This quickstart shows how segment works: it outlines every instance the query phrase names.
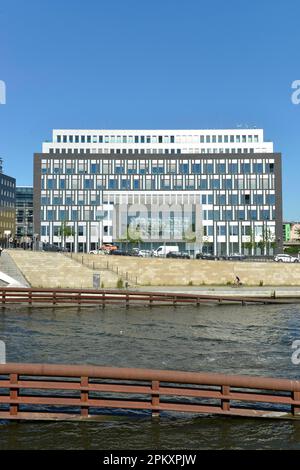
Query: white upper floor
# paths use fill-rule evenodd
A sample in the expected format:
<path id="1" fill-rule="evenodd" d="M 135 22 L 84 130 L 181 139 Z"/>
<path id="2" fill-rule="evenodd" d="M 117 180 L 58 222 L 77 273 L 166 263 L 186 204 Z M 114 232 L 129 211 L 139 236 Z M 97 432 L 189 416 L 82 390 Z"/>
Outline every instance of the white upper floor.
<path id="1" fill-rule="evenodd" d="M 42 151 L 46 153 L 69 151 L 73 153 L 75 149 L 81 153 L 122 153 L 131 153 L 135 152 L 142 153 L 212 153 L 273 153 L 273 142 L 265 142 L 263 129 L 238 129 L 175 130 L 77 130 L 67 129 L 53 130 L 52 142 L 44 141 Z"/>

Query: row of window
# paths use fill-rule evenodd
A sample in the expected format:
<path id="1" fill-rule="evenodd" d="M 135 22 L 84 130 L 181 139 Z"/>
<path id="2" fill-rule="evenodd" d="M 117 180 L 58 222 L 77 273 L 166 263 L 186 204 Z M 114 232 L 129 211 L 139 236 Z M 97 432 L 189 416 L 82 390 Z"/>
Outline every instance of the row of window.
<path id="1" fill-rule="evenodd" d="M 233 135 L 235 134 L 227 135 L 218 134 L 208 135 L 154 135 L 109 135 L 66 135 L 56 135 L 56 143 L 117 143 L 148 144 L 155 143 L 153 144 L 186 143 L 259 143 L 259 136 L 251 134 L 247 135 Z"/>
<path id="2" fill-rule="evenodd" d="M 231 206 L 240 205 L 251 205 L 260 206 L 265 204 L 268 205 L 275 205 L 275 194 L 248 194 L 240 193 L 236 194 L 226 193 L 228 194 L 201 195 L 200 200 L 203 205 L 212 205 L 223 206 L 227 205 Z M 79 191 L 67 192 L 61 192 L 55 191 L 47 195 L 46 193 L 41 196 L 41 205 L 102 205 L 102 200 L 100 194 L 92 191 L 89 193 Z"/>
<path id="3" fill-rule="evenodd" d="M 202 162 L 167 160 L 169 161 L 159 160 L 154 160 L 150 161 L 144 160 L 117 160 L 111 161 L 107 160 L 99 161 L 89 161 L 83 160 L 62 162 L 64 161 L 43 162 L 41 170 L 43 174 L 79 174 L 153 174 L 231 174 L 261 174 L 265 173 L 269 174 L 274 173 L 274 162 L 258 162 L 254 160 L 251 162 L 238 161 L 234 162 L 202 161 Z"/>
<path id="4" fill-rule="evenodd" d="M 214 236 L 215 229 L 217 234 L 222 236 L 226 235 L 235 236 L 239 236 L 240 230 L 242 236 L 262 237 L 263 233 L 263 226 L 254 224 L 252 221 L 253 227 L 250 225 L 240 225 L 236 224 L 236 225 L 231 224 L 226 226 L 227 225 L 203 225 L 203 236 Z M 275 227 L 272 226 L 267 228 L 270 232 L 270 236 L 275 235 Z"/>
<path id="5" fill-rule="evenodd" d="M 262 221 L 275 220 L 275 212 L 272 208 L 264 209 L 246 209 L 237 208 L 235 209 L 227 209 L 221 210 L 219 209 L 203 211 L 203 220 L 218 221 L 243 221 L 260 220 Z M 84 207 L 86 208 L 51 209 L 41 210 L 41 220 L 50 222 L 55 220 L 60 221 L 92 221 L 99 220 L 100 214 L 101 211 Z"/>
<path id="6" fill-rule="evenodd" d="M 211 177 L 189 176 L 174 175 L 173 177 L 164 176 L 148 178 L 144 177 L 140 178 L 110 177 L 101 176 L 94 179 L 90 178 L 86 178 L 82 181 L 80 177 L 74 177 L 71 179 L 42 179 L 41 186 L 41 190 L 55 190 L 59 189 L 74 190 L 119 190 L 123 191 L 140 190 L 225 190 L 250 189 L 254 190 L 265 189 L 275 189 L 274 184 L 274 178 L 258 176 L 246 177 Z"/>
<path id="7" fill-rule="evenodd" d="M 134 153 L 141 154 L 186 154 L 242 154 L 255 153 L 255 148 L 245 148 L 185 148 L 177 149 L 173 148 L 169 149 L 135 149 L 105 148 L 91 148 L 93 149 L 85 148 L 76 149 L 68 148 L 50 148 L 48 153 L 57 154 L 67 153 L 74 154 L 136 154 Z"/>
<path id="8" fill-rule="evenodd" d="M 4 186 L 12 188 L 15 188 L 15 182 L 10 180 L 7 178 L 5 178 L 1 177 L 0 180 L 0 186 Z"/>

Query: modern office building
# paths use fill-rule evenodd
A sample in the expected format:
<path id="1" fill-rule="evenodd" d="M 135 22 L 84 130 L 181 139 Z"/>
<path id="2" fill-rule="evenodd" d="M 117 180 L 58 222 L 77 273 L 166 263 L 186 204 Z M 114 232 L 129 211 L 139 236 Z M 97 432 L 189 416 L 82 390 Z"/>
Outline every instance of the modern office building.
<path id="1" fill-rule="evenodd" d="M 17 246 L 26 247 L 32 244 L 33 238 L 33 187 L 21 186 L 17 186 L 16 191 L 16 242 Z"/>
<path id="2" fill-rule="evenodd" d="M 250 254 L 269 254 L 282 249 L 281 154 L 273 152 L 273 143 L 264 141 L 263 129 L 240 129 L 220 130 L 54 130 L 52 142 L 44 142 L 42 153 L 35 154 L 34 169 L 34 232 L 39 234 L 42 242 L 60 245 L 65 241 L 67 248 L 86 253 L 106 242 L 123 243 L 134 240 L 148 250 L 163 244 L 177 244 L 181 249 L 195 251 L 208 251 L 220 255 L 235 252 L 244 252 Z M 60 236 L 67 225 L 68 237 Z"/>
<path id="3" fill-rule="evenodd" d="M 15 191 L 16 183 L 15 179 L 0 172 L 0 245 L 3 247 L 7 247 L 13 242 L 15 233 Z"/>

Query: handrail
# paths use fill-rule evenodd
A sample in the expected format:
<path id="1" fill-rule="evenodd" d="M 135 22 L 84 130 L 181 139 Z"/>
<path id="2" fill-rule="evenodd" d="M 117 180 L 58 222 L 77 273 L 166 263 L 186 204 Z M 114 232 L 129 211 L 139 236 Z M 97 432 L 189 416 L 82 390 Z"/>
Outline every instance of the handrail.
<path id="1" fill-rule="evenodd" d="M 270 297 L 253 297 L 221 295 L 205 295 L 197 293 L 160 292 L 158 291 L 152 292 L 139 290 L 117 289 L 73 289 L 51 288 L 30 288 L 0 287 L 0 302 L 3 305 L 9 303 L 27 303 L 31 305 L 39 303 L 48 303 L 53 305 L 66 304 L 74 304 L 87 305 L 98 304 L 104 307 L 106 304 L 121 303 L 126 304 L 127 308 L 132 303 L 134 305 L 140 303 L 151 306 L 155 305 L 168 305 L 193 304 L 198 306 L 202 303 L 240 303 L 243 305 L 247 303 L 272 304 L 281 303 L 294 303 L 300 300 L 295 298 L 275 298 L 275 294 Z"/>
<path id="2" fill-rule="evenodd" d="M 183 412 L 201 414 L 214 414 L 257 417 L 300 418 L 300 381 L 277 378 L 229 375 L 215 373 L 105 367 L 92 365 L 36 364 L 7 363 L 0 366 L 0 419 L 58 419 L 69 420 L 80 419 L 97 420 L 106 409 L 130 409 L 150 411 L 154 417 L 163 412 Z"/>

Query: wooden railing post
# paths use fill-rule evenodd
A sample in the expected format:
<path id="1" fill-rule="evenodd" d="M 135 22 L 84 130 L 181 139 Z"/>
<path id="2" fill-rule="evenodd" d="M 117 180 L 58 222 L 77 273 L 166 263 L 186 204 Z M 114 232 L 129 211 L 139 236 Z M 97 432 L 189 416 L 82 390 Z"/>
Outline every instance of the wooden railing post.
<path id="1" fill-rule="evenodd" d="M 221 399 L 221 407 L 223 411 L 229 411 L 230 409 L 230 400 L 228 399 Z M 230 386 L 224 385 L 222 385 L 221 390 L 222 395 L 225 396 L 230 394 Z"/>
<path id="2" fill-rule="evenodd" d="M 84 390 L 85 391 L 81 391 L 81 416 L 83 416 L 87 417 L 89 413 L 89 408 L 87 404 L 89 397 L 89 392 Z M 87 377 L 81 377 L 81 387 L 88 387 L 89 382 L 89 378 Z"/>
<path id="3" fill-rule="evenodd" d="M 159 418 L 160 414 L 159 408 L 160 400 L 159 390 L 160 382 L 158 381 L 152 381 L 152 418 Z"/>
<path id="4" fill-rule="evenodd" d="M 10 374 L 10 400 L 17 400 L 18 398 L 18 388 L 14 388 L 13 386 L 18 384 L 18 375 L 16 374 Z M 17 416 L 18 412 L 18 404 L 10 404 L 10 415 L 13 416 Z"/>
<path id="5" fill-rule="evenodd" d="M 292 403 L 291 410 L 292 414 L 295 416 L 300 414 L 300 405 L 293 405 Z M 292 391 L 291 394 L 292 400 L 296 401 L 300 401 L 300 391 Z"/>
<path id="6" fill-rule="evenodd" d="M 6 302 L 6 292 L 4 289 L 2 292 L 2 304 L 5 304 Z"/>

